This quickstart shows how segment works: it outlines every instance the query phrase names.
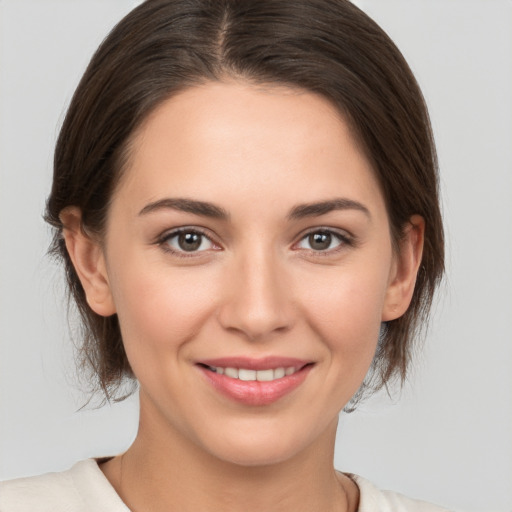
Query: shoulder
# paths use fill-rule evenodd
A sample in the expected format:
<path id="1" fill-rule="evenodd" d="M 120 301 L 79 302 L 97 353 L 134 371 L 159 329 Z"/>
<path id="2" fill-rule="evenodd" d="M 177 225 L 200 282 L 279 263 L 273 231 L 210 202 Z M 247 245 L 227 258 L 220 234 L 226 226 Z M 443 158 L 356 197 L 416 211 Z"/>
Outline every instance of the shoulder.
<path id="1" fill-rule="evenodd" d="M 398 493 L 380 490 L 367 480 L 357 475 L 349 475 L 355 481 L 359 488 L 360 492 L 360 496 L 358 512 L 374 512 L 377 510 L 380 512 L 449 512 L 449 510 L 433 504 L 408 498 Z"/>
<path id="2" fill-rule="evenodd" d="M 97 463 L 93 458 L 76 463 L 71 469 L 62 472 L 45 474 L 40 476 L 17 479 L 0 483 L 0 512 L 88 512 L 92 510 L 99 512 L 129 512 L 99 468 Z"/>

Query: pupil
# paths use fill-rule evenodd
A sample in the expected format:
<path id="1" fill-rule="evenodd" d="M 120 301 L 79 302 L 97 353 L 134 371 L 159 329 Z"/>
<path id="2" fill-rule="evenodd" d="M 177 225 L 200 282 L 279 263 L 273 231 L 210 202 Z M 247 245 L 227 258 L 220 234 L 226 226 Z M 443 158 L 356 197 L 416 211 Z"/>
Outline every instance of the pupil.
<path id="1" fill-rule="evenodd" d="M 331 233 L 316 233 L 309 235 L 309 242 L 311 247 L 315 250 L 324 250 L 329 248 L 331 244 L 332 238 Z"/>
<path id="2" fill-rule="evenodd" d="M 201 235 L 197 233 L 181 233 L 178 238 L 178 243 L 181 249 L 185 251 L 192 251 L 196 250 L 200 247 L 201 243 Z"/>

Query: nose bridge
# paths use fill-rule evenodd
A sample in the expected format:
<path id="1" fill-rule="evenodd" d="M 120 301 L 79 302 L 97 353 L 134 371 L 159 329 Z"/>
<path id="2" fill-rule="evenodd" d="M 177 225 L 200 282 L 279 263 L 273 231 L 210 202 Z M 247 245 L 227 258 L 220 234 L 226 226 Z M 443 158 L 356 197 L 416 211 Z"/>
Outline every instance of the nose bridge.
<path id="1" fill-rule="evenodd" d="M 225 328 L 243 333 L 248 338 L 252 340 L 260 339 L 274 332 L 287 330 L 291 326 L 292 320 L 292 311 L 287 276 L 278 255 L 268 246 L 251 247 L 235 256 L 234 261 L 229 273 L 229 292 L 221 308 L 220 317 L 221 322 Z"/>

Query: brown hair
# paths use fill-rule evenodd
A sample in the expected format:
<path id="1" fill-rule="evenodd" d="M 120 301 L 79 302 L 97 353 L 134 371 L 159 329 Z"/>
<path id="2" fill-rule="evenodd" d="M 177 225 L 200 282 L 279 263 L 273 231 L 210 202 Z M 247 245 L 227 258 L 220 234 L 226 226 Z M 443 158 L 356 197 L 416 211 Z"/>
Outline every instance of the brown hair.
<path id="1" fill-rule="evenodd" d="M 133 377 L 124 349 L 116 315 L 106 318 L 97 315 L 88 306 L 84 292 L 64 245 L 59 214 L 66 207 L 72 205 L 81 208 L 83 227 L 90 233 L 102 234 L 110 198 L 123 170 L 131 136 L 144 119 L 161 103 L 177 92 L 193 85 L 232 77 L 263 84 L 273 83 L 305 89 L 325 96 L 341 111 L 372 164 L 386 202 L 394 243 L 398 244 L 404 227 L 413 214 L 422 215 L 426 223 L 424 253 L 411 305 L 402 317 L 389 322 L 383 330 L 372 368 L 361 390 L 378 389 L 397 376 L 403 381 L 409 363 L 414 335 L 426 323 L 434 292 L 443 272 L 444 247 L 442 222 L 439 208 L 436 154 L 427 109 L 415 78 L 398 49 L 378 25 L 347 0 L 147 0 L 126 16 L 112 31 L 95 53 L 71 101 L 55 150 L 53 187 L 47 203 L 46 220 L 56 228 L 52 251 L 63 259 L 70 291 L 82 318 L 82 353 L 108 399 L 114 398 L 124 377 Z"/>

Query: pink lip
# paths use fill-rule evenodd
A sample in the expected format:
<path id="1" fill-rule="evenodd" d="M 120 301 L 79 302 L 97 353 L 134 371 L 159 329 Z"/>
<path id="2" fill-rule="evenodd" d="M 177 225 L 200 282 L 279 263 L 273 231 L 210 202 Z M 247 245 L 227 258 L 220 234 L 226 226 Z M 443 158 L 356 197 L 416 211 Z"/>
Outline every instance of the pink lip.
<path id="1" fill-rule="evenodd" d="M 312 361 L 303 360 L 295 358 L 276 356 L 269 356 L 261 358 L 253 358 L 241 356 L 236 356 L 234 357 L 229 357 L 201 360 L 198 363 L 209 366 L 220 367 L 242 368 L 254 370 L 262 370 L 273 369 L 281 367 L 290 367 L 301 368 Z"/>
<path id="2" fill-rule="evenodd" d="M 198 367 L 211 385 L 222 394 L 242 404 L 254 406 L 262 406 L 271 404 L 290 393 L 304 382 L 313 365 L 306 361 L 293 358 L 269 357 L 261 359 L 251 359 L 243 357 L 229 357 L 231 358 L 213 359 L 201 361 Z M 257 370 L 273 369 L 281 367 L 294 367 L 299 369 L 294 374 L 271 381 L 244 381 L 213 372 L 202 365 L 221 367 L 241 368 Z"/>

